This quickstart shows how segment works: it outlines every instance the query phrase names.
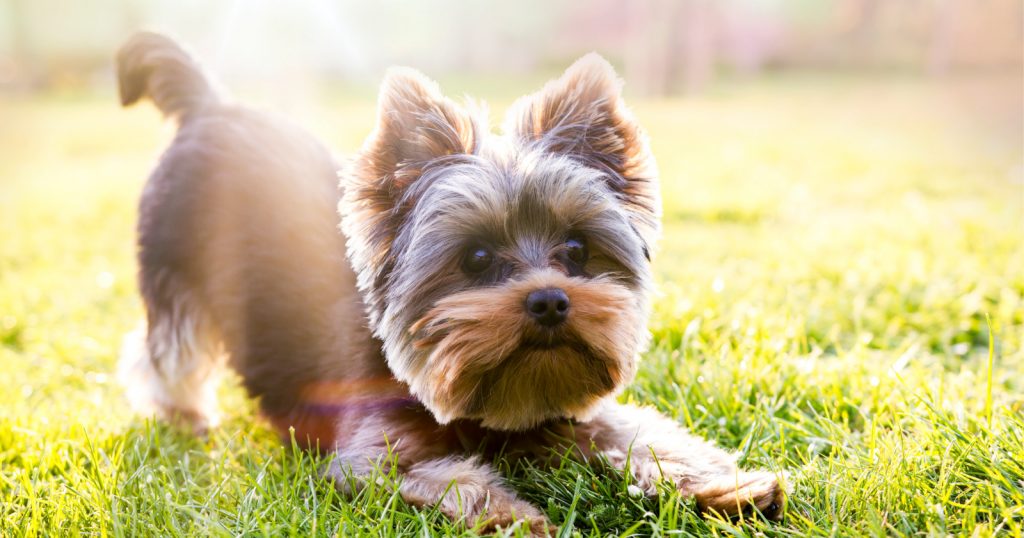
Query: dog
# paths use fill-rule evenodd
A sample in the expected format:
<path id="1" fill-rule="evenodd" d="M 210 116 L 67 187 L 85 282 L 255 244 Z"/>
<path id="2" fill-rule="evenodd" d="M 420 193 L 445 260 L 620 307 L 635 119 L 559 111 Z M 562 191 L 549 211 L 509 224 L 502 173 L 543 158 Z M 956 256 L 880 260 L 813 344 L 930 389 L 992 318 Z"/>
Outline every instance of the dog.
<path id="1" fill-rule="evenodd" d="M 147 97 L 179 126 L 177 134 L 150 177 L 140 200 L 138 232 L 140 291 L 146 307 L 146 327 L 127 340 L 121 364 L 135 404 L 201 432 L 217 424 L 216 383 L 224 365 L 234 370 L 275 429 L 307 446 L 334 454 L 326 472 L 347 492 L 377 469 L 396 467 L 400 495 L 410 504 L 435 507 L 451 518 L 490 529 L 522 523 L 538 534 L 551 530 L 545 515 L 507 486 L 489 462 L 495 451 L 548 463 L 566 453 L 585 461 L 600 457 L 626 472 L 644 493 L 655 496 L 662 480 L 694 499 L 701 510 L 732 516 L 755 509 L 772 520 L 783 515 L 785 488 L 773 472 L 739 470 L 732 455 L 693 435 L 652 409 L 618 403 L 615 397 L 632 379 L 649 337 L 646 328 L 652 288 L 651 260 L 661 227 L 657 170 L 645 134 L 621 98 L 621 82 L 608 62 L 594 53 L 583 57 L 536 93 L 520 98 L 509 110 L 501 134 L 492 133 L 483 110 L 449 100 L 433 81 L 411 68 L 391 68 L 381 86 L 376 125 L 358 154 L 342 163 L 310 135 L 280 119 L 227 102 L 189 54 L 167 37 L 143 32 L 131 38 L 118 53 L 118 78 L 123 106 Z"/>

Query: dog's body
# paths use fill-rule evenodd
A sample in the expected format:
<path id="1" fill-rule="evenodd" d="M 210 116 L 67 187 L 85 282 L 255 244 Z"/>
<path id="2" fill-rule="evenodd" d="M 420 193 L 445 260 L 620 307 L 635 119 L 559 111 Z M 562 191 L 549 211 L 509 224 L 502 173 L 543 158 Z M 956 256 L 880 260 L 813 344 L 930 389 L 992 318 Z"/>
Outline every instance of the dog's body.
<path id="1" fill-rule="evenodd" d="M 738 471 L 731 456 L 684 432 L 677 424 L 653 411 L 615 403 L 613 395 L 632 379 L 638 354 L 646 344 L 650 253 L 658 233 L 660 214 L 656 175 L 644 135 L 623 104 L 614 72 L 599 56 L 586 57 L 537 94 L 521 99 L 510 113 L 503 137 L 491 134 L 482 119 L 442 96 L 434 84 L 412 70 L 392 71 L 383 86 L 377 127 L 337 188 L 337 167 L 325 148 L 297 129 L 219 100 L 192 60 L 168 38 L 140 33 L 121 49 L 118 68 L 124 105 L 148 95 L 165 114 L 179 119 L 179 133 L 146 186 L 140 208 L 140 286 L 147 309 L 147 338 L 126 356 L 127 372 L 145 381 L 135 399 L 201 429 L 215 422 L 214 382 L 218 364 L 227 361 L 276 427 L 337 454 L 331 471 L 343 487 L 348 476 L 365 476 L 391 452 L 401 474 L 401 494 L 411 503 L 437 506 L 448 515 L 505 526 L 518 519 L 544 526 L 541 512 L 508 489 L 481 456 L 485 438 L 498 438 L 506 452 L 545 461 L 567 442 L 585 459 L 599 455 L 630 471 L 647 494 L 664 478 L 695 497 L 702 508 L 732 515 L 752 504 L 771 517 L 778 515 L 783 494 L 774 474 Z"/>
<path id="2" fill-rule="evenodd" d="M 353 271 L 345 259 L 345 238 L 339 233 L 337 165 L 334 159 L 313 137 L 286 122 L 222 101 L 189 57 L 163 36 L 140 33 L 122 49 L 119 64 L 122 99 L 126 105 L 148 95 L 165 114 L 179 120 L 179 132 L 150 178 L 140 201 L 139 240 L 140 285 L 147 312 L 148 333 L 131 366 L 136 382 L 130 386 L 167 416 L 177 415 L 201 430 L 217 421 L 214 394 L 220 362 L 228 360 L 269 417 L 283 424 L 302 411 L 301 392 L 313 383 L 346 378 L 389 378 L 366 322 Z M 311 424 L 315 431 L 298 433 L 326 434 L 330 429 Z"/>

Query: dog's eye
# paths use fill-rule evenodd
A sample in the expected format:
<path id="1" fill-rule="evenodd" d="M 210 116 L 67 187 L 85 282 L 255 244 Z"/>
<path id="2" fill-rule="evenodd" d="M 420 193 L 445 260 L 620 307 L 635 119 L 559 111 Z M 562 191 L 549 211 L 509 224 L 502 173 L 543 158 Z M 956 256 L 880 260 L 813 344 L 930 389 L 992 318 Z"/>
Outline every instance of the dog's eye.
<path id="1" fill-rule="evenodd" d="M 468 273 L 479 273 L 484 271 L 492 265 L 494 260 L 494 255 L 487 247 L 476 246 L 469 249 L 466 253 L 463 262 L 463 269 Z"/>
<path id="2" fill-rule="evenodd" d="M 589 253 L 586 244 L 582 238 L 570 238 L 565 242 L 566 254 L 569 260 L 579 265 L 585 264 L 589 257 Z"/>

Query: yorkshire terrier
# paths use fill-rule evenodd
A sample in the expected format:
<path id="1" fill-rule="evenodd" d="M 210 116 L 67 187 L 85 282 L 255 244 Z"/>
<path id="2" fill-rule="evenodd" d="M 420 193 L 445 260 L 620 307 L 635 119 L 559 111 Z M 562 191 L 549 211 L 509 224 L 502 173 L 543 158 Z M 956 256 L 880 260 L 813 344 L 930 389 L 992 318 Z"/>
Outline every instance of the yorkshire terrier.
<path id="1" fill-rule="evenodd" d="M 376 126 L 356 157 L 343 166 L 312 136 L 283 121 L 227 102 L 186 52 L 167 37 L 143 32 L 130 39 L 117 55 L 121 101 L 126 106 L 146 97 L 178 124 L 178 133 L 150 177 L 141 197 L 138 231 L 140 289 L 146 307 L 147 327 L 126 343 L 121 366 L 135 402 L 202 432 L 217 422 L 216 383 L 222 365 L 233 368 L 268 420 L 284 435 L 335 454 L 328 472 L 342 489 L 356 487 L 377 468 L 395 466 L 403 499 L 487 529 L 522 522 L 538 533 L 549 529 L 545 515 L 506 486 L 490 462 L 494 449 L 546 463 L 569 452 L 586 461 L 599 457 L 628 472 L 646 494 L 655 495 L 662 480 L 695 499 L 699 509 L 730 516 L 754 509 L 772 520 L 781 517 L 785 491 L 774 472 L 739 470 L 732 455 L 696 437 L 652 409 L 618 403 L 615 397 L 632 379 L 645 346 L 652 280 L 650 261 L 661 225 L 657 173 L 645 134 L 622 100 L 621 83 L 611 66 L 597 54 L 586 55 L 539 91 L 515 102 L 499 136 L 488 127 L 485 114 L 444 97 L 434 82 L 410 68 L 391 69 L 381 86 Z"/>

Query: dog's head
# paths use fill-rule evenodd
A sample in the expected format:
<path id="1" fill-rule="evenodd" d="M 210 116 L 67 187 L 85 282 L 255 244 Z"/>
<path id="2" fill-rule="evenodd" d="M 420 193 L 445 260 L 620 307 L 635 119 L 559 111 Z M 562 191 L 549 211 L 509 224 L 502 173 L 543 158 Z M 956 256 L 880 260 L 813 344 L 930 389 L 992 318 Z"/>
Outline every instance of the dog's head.
<path id="1" fill-rule="evenodd" d="M 391 70 L 381 88 L 377 125 L 352 167 L 343 174 L 342 220 L 373 332 L 382 339 L 389 368 L 442 423 L 459 418 L 479 418 L 486 427 L 509 430 L 524 429 L 556 417 L 585 418 L 601 400 L 633 379 L 637 357 L 647 341 L 646 323 L 650 282 L 649 257 L 659 231 L 660 205 L 655 167 L 646 138 L 621 98 L 621 85 L 610 65 L 597 55 L 587 55 L 537 93 L 521 98 L 509 111 L 502 135 L 491 134 L 484 118 L 442 96 L 436 84 L 414 70 Z"/>

